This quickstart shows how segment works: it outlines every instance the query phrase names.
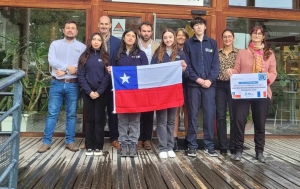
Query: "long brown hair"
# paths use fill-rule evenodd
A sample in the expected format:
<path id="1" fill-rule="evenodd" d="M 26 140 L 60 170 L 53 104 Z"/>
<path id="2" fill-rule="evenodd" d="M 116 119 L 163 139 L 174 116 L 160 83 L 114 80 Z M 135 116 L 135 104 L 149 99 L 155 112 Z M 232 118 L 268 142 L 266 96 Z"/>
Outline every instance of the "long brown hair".
<path id="1" fill-rule="evenodd" d="M 140 49 L 138 43 L 138 41 L 137 36 L 138 38 L 137 32 L 130 28 L 128 29 L 126 29 L 122 36 L 122 40 L 121 40 L 119 49 L 117 55 L 116 60 L 120 60 L 122 58 L 123 52 L 126 52 L 127 51 L 126 46 L 126 44 L 124 40 L 126 34 L 130 32 L 133 32 L 135 35 L 135 42 L 132 47 L 129 53 L 130 56 L 135 56 L 139 54 L 141 50 Z"/>
<path id="2" fill-rule="evenodd" d="M 99 35 L 101 39 L 102 42 L 100 48 L 100 57 L 105 66 L 108 66 L 109 64 L 109 54 L 106 52 L 105 47 L 105 42 L 102 36 L 99 32 L 96 32 L 92 34 L 87 43 L 86 48 L 86 49 L 80 57 L 79 59 L 78 66 L 83 67 L 86 62 L 90 56 L 91 50 L 93 50 L 92 45 L 91 43 L 93 38 L 95 35 Z"/>
<path id="3" fill-rule="evenodd" d="M 272 53 L 272 52 L 266 42 L 265 38 L 262 41 L 263 45 L 264 43 L 263 54 L 263 58 L 265 61 L 268 60 L 268 59 Z M 258 31 L 259 30 L 261 30 L 261 32 L 264 37 L 266 36 L 265 33 L 265 31 L 263 27 L 259 25 L 257 25 L 253 27 L 250 31 L 250 36 L 254 33 Z M 251 40 L 249 43 L 250 45 Z"/>
<path id="4" fill-rule="evenodd" d="M 175 60 L 178 53 L 178 45 L 177 45 L 175 32 L 170 28 L 166 28 L 162 33 L 162 38 L 161 36 L 162 42 L 161 41 L 160 46 L 155 50 L 154 57 L 157 57 L 158 59 L 158 63 L 162 63 L 163 62 L 163 58 L 166 52 L 166 46 L 164 42 L 163 41 L 163 37 L 166 32 L 170 32 L 172 33 L 174 37 L 174 41 L 172 45 L 172 48 L 171 61 L 174 61 Z"/>

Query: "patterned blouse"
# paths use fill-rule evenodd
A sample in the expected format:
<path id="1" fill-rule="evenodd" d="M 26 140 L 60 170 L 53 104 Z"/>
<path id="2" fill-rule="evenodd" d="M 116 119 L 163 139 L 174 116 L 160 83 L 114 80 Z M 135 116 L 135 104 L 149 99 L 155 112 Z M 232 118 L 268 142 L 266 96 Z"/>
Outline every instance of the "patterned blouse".
<path id="1" fill-rule="evenodd" d="M 224 53 L 223 49 L 224 48 L 220 49 L 218 53 L 219 55 L 220 69 L 219 74 L 217 78 L 217 80 L 224 81 L 228 81 L 230 79 L 227 75 L 227 69 L 232 68 L 234 68 L 236 58 L 238 51 L 238 49 L 237 48 L 233 48 L 233 49 L 228 55 L 227 57 L 225 53 Z"/>

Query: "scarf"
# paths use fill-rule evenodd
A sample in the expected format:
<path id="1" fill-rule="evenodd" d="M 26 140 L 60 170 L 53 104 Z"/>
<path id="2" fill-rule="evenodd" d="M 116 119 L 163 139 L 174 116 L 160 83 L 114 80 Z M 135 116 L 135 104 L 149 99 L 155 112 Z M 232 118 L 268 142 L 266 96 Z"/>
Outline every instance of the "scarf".
<path id="1" fill-rule="evenodd" d="M 107 42 L 109 41 L 110 37 L 110 32 L 107 32 L 109 33 L 105 36 L 103 36 L 104 40 L 105 44 L 104 42 L 105 46 L 105 50 L 107 51 Z"/>
<path id="2" fill-rule="evenodd" d="M 262 73 L 263 54 L 263 52 L 264 44 L 263 44 L 260 46 L 253 46 L 255 45 L 251 42 L 250 41 L 249 48 L 251 52 L 252 52 L 254 56 L 252 72 L 255 73 Z"/>

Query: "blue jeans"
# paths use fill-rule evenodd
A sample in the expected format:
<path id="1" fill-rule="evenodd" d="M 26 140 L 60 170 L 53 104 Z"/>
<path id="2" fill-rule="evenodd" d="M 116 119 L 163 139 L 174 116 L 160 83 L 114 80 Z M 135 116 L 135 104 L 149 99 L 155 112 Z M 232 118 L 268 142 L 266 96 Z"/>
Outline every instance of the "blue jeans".
<path id="1" fill-rule="evenodd" d="M 48 109 L 48 114 L 46 120 L 46 124 L 44 132 L 44 136 L 42 142 L 45 144 L 51 144 L 52 140 L 52 136 L 54 132 L 56 125 L 59 113 L 62 106 L 63 102 L 65 103 L 66 115 L 66 145 L 74 142 L 75 131 L 77 114 L 76 113 L 78 99 L 79 91 L 79 83 L 67 83 L 56 80 L 52 80 L 50 86 L 49 96 Z"/>
<path id="2" fill-rule="evenodd" d="M 197 119 L 200 106 L 202 105 L 203 111 L 203 139 L 206 149 L 210 150 L 214 150 L 214 143 L 213 139 L 214 135 L 214 118 L 216 110 L 215 101 L 215 87 L 213 86 L 207 88 L 188 86 L 188 129 L 186 139 L 188 142 L 188 148 L 198 149 L 197 138 L 197 134 L 198 130 L 197 123 Z"/>

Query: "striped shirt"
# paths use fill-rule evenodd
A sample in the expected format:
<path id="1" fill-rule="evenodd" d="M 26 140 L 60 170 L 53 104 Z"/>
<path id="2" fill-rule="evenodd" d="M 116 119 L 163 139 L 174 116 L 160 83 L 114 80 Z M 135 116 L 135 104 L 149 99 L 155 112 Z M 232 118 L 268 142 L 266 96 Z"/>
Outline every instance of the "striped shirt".
<path id="1" fill-rule="evenodd" d="M 83 53 L 86 47 L 83 43 L 80 42 L 75 39 L 68 43 L 66 39 L 64 38 L 65 39 L 56 40 L 52 42 L 49 49 L 48 58 L 49 63 L 52 68 L 51 75 L 59 79 L 77 78 L 77 75 L 66 74 L 66 75 L 59 77 L 56 75 L 55 71 L 58 70 L 66 71 L 68 66 L 76 66 L 77 68 L 79 58 L 82 53 Z"/>

